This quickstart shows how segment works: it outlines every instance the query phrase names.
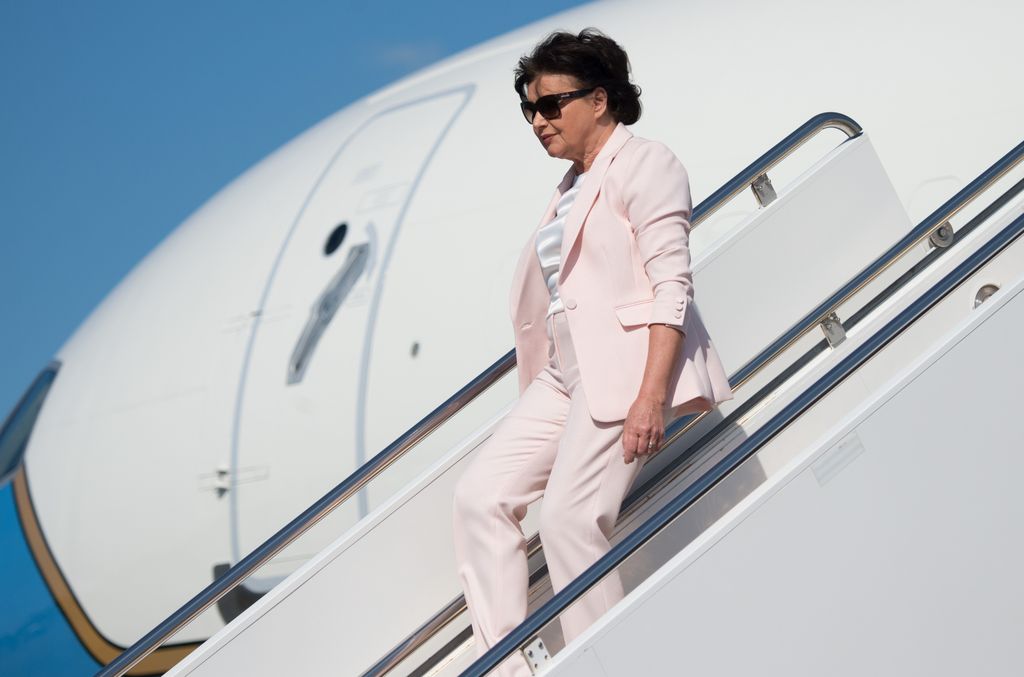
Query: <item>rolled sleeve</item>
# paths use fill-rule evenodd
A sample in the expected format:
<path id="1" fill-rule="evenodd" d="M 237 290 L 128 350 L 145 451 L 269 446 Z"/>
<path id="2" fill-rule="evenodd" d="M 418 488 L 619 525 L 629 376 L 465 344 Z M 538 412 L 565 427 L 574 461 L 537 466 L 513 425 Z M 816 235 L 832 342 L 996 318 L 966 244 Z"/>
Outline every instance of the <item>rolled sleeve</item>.
<path id="1" fill-rule="evenodd" d="M 688 309 L 693 300 L 693 290 L 688 239 L 692 206 L 687 172 L 675 154 L 662 142 L 647 140 L 633 155 L 623 192 L 625 209 L 654 294 L 651 313 L 648 323 L 663 323 L 682 331 Z"/>

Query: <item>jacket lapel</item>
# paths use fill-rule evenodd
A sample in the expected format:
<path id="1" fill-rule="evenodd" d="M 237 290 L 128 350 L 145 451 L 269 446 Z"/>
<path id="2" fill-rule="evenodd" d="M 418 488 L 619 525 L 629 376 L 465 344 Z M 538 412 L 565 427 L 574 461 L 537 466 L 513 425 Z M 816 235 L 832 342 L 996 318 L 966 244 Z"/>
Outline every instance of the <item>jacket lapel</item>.
<path id="1" fill-rule="evenodd" d="M 615 155 L 633 135 L 620 121 L 616 126 L 596 157 L 565 220 L 560 255 L 559 284 L 565 279 L 565 260 L 581 231 L 582 226 L 596 199 L 604 176 Z M 547 285 L 541 274 L 535 248 L 535 241 L 538 230 L 553 218 L 559 199 L 571 186 L 575 175 L 571 165 L 554 192 L 542 217 L 525 244 L 516 269 L 510 294 L 510 313 L 514 322 L 518 323 L 521 306 L 525 303 L 533 302 L 546 308 L 549 298 Z"/>
<path id="2" fill-rule="evenodd" d="M 599 193 L 602 181 L 614 157 L 621 147 L 634 135 L 619 121 L 595 158 L 565 219 L 560 257 L 559 282 L 565 281 L 566 273 L 565 262 Z M 571 184 L 574 173 L 571 166 L 558 189 L 559 198 Z"/>

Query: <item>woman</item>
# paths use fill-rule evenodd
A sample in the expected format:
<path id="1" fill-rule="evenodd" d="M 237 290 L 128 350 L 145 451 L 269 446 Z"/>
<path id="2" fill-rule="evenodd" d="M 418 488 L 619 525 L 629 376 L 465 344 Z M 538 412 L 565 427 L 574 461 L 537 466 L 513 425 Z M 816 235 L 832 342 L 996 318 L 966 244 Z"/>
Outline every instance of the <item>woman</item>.
<path id="1" fill-rule="evenodd" d="M 635 136 L 625 128 L 640 117 L 639 88 L 629 82 L 629 59 L 617 43 L 592 28 L 578 33 L 554 32 L 518 63 L 515 84 L 526 119 L 549 156 L 572 161 L 539 226 L 526 243 L 513 278 L 510 300 L 521 396 L 461 476 L 454 492 L 453 516 L 456 562 L 480 656 L 526 617 L 528 576 L 525 540 L 520 524 L 530 503 L 543 495 L 539 534 L 555 593 L 609 550 L 609 541 L 622 501 L 646 459 L 661 446 L 666 421 L 682 413 L 707 410 L 732 396 L 724 370 L 694 307 L 688 236 L 691 207 L 687 171 L 663 143 Z M 624 595 L 617 572 L 589 590 L 559 618 L 567 644 Z M 517 654 L 503 664 L 504 675 L 530 675 L 526 662 Z"/>

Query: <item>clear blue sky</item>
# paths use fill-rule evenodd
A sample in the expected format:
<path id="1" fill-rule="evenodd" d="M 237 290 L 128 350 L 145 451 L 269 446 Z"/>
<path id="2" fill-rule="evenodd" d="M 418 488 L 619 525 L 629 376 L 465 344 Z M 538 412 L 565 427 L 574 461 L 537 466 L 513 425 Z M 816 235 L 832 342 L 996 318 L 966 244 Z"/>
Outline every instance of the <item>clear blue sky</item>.
<path id="1" fill-rule="evenodd" d="M 482 41 L 583 2 L 576 0 L 520 0 L 512 3 L 435 1 L 419 2 L 292 0 L 286 2 L 213 0 L 56 2 L 49 0 L 0 0 L 0 357 L 0 422 L 40 369 L 87 315 L 134 265 L 203 202 L 254 163 L 328 115 L 396 79 Z"/>

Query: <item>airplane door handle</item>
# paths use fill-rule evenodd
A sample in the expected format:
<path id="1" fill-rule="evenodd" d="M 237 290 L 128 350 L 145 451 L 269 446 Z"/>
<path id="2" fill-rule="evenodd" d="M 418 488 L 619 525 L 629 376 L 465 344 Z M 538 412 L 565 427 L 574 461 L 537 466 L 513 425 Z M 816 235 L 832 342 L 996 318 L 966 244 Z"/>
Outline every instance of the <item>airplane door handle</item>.
<path id="1" fill-rule="evenodd" d="M 343 264 L 311 307 L 310 315 L 288 363 L 286 384 L 291 385 L 301 381 L 315 349 L 324 331 L 366 267 L 369 251 L 369 243 L 361 243 L 350 248 Z"/>

